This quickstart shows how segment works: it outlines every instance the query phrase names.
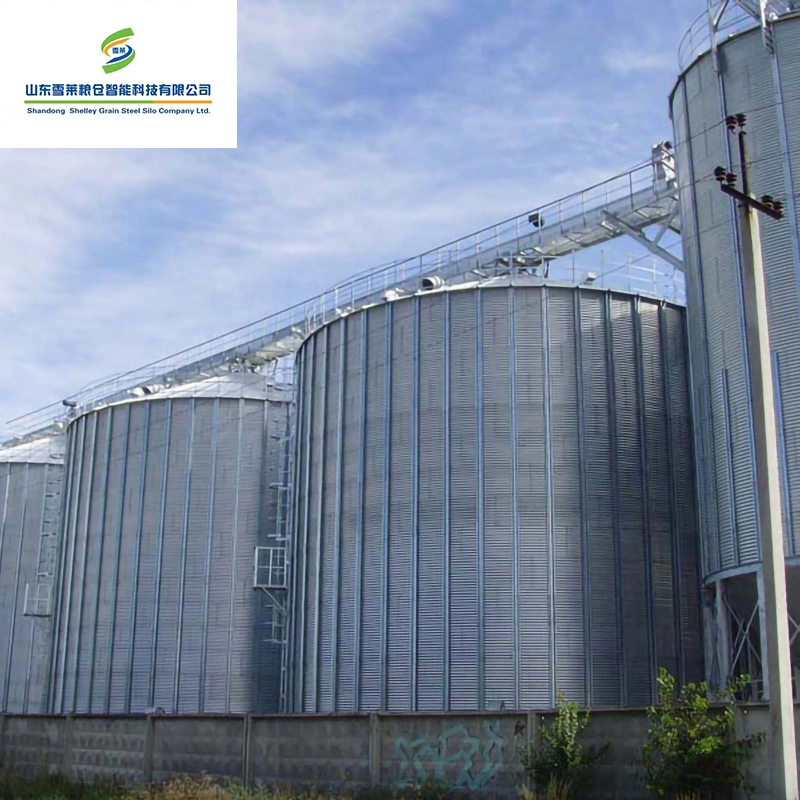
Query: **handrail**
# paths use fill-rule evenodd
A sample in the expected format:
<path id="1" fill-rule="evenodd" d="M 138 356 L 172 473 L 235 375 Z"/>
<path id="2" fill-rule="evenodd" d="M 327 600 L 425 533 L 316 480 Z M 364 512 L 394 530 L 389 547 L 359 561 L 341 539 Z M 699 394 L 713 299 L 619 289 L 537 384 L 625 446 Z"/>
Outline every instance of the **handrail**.
<path id="1" fill-rule="evenodd" d="M 299 339 L 336 316 L 344 306 L 352 308 L 367 301 L 374 301 L 376 294 L 415 281 L 425 274 L 456 274 L 471 260 L 477 267 L 498 248 L 546 245 L 563 233 L 569 246 L 568 236 L 583 222 L 589 227 L 594 224 L 589 218 L 602 208 L 612 206 L 632 211 L 643 198 L 664 199 L 674 190 L 665 183 L 660 183 L 653 162 L 649 160 L 624 173 L 561 199 L 508 219 L 416 256 L 362 272 L 305 301 L 169 356 L 87 386 L 66 398 L 85 409 L 130 388 L 147 384 L 165 375 L 222 353 L 227 355 L 251 343 L 286 337 L 287 332 L 294 332 Z M 18 437 L 48 425 L 64 410 L 60 403 L 54 403 L 10 421 L 8 425 Z M 665 288 L 675 283 L 675 275 L 666 276 Z M 663 297 L 677 299 L 673 292 L 667 291 Z M 602 285 L 603 276 L 599 276 L 595 285 Z M 657 282 L 654 278 L 649 282 L 655 290 Z M 538 226 L 532 223 L 531 218 L 540 221 Z M 558 269 L 553 261 L 551 272 Z"/>
<path id="2" fill-rule="evenodd" d="M 727 39 L 748 30 L 759 27 L 759 20 L 737 3 L 730 0 L 726 3 L 718 3 L 716 11 L 706 11 L 695 20 L 681 39 L 678 50 L 679 69 L 682 72 L 694 62 L 697 58 L 711 50 L 715 38 L 718 45 Z M 771 3 L 768 12 L 768 19 L 773 20 L 800 10 L 800 4 L 792 0 L 782 2 L 779 8 L 775 2 Z M 715 26 L 713 16 L 716 12 L 717 17 Z"/>

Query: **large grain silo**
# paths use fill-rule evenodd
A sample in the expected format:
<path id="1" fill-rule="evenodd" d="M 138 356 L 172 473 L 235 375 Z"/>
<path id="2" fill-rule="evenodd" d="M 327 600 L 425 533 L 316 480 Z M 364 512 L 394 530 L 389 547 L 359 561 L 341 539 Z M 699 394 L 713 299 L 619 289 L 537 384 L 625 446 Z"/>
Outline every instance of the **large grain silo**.
<path id="1" fill-rule="evenodd" d="M 64 453 L 64 436 L 55 436 L 17 444 L 0 450 L 0 710 L 4 713 L 43 713 L 46 709 L 46 692 L 50 647 L 50 613 L 60 519 Z"/>
<path id="2" fill-rule="evenodd" d="M 683 679 L 696 679 L 701 668 L 696 533 L 683 309 L 667 302 L 589 288 L 545 286 L 533 279 L 507 279 L 445 287 L 360 309 L 315 331 L 298 352 L 298 410 L 296 435 L 291 700 L 297 712 L 422 711 L 552 707 L 559 693 L 596 706 L 642 706 L 654 699 L 656 667 L 663 665 Z"/>
<path id="3" fill-rule="evenodd" d="M 790 571 L 787 588 L 795 664 L 800 666 L 795 624 L 800 623 L 800 588 L 795 571 L 800 565 L 800 251 L 798 195 L 800 191 L 800 13 L 790 11 L 799 4 L 768 2 L 757 19 L 745 12 L 743 3 L 716 7 L 690 30 L 681 46 L 681 73 L 670 99 L 675 132 L 687 285 L 698 468 L 700 527 L 703 549 L 703 577 L 707 590 L 707 633 L 709 677 L 713 683 L 725 682 L 731 674 L 750 673 L 756 698 L 762 693 L 759 599 L 762 593 L 753 423 L 743 307 L 742 258 L 737 208 L 712 177 L 718 165 L 740 172 L 736 143 L 723 122 L 727 115 L 745 113 L 750 190 L 757 196 L 768 194 L 786 203 L 784 220 L 760 219 L 769 318 L 787 565 Z"/>
<path id="4" fill-rule="evenodd" d="M 237 713 L 277 710 L 281 664 L 266 593 L 255 589 L 254 560 L 256 548 L 276 540 L 277 485 L 267 482 L 285 453 L 290 393 L 251 373 L 234 374 L 176 387 L 141 387 L 137 398 L 82 413 L 69 425 L 64 545 L 60 562 L 61 588 L 57 603 L 58 627 L 53 665 L 52 710 L 61 713 L 135 713 L 157 708 L 169 713 Z"/>

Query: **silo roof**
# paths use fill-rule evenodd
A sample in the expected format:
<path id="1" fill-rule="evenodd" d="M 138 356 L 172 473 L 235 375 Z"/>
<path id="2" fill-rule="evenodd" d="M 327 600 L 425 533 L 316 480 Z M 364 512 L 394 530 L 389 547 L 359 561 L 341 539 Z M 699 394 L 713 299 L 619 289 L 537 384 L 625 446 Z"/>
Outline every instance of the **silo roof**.
<path id="1" fill-rule="evenodd" d="M 65 451 L 65 439 L 62 435 L 44 438 L 36 439 L 0 449 L 0 463 L 29 463 L 36 464 L 63 463 Z"/>

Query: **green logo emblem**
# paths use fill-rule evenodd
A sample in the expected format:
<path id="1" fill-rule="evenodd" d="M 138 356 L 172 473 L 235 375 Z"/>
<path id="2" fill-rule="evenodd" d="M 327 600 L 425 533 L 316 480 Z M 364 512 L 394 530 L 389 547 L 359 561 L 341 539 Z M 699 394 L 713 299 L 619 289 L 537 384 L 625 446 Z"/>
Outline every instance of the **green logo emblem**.
<path id="1" fill-rule="evenodd" d="M 134 34 L 131 28 L 127 28 L 116 32 L 104 40 L 101 48 L 104 54 L 111 58 L 103 67 L 104 71 L 108 74 L 122 69 L 130 64 L 135 58 L 135 51 L 131 45 L 126 43 Z"/>

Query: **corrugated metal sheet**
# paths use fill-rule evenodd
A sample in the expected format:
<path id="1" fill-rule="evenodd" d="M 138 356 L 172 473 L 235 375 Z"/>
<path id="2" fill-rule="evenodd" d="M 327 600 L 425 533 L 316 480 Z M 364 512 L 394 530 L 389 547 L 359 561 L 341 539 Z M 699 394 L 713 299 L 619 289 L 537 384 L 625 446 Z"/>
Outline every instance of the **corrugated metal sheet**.
<path id="1" fill-rule="evenodd" d="M 441 292 L 404 299 L 357 312 L 312 335 L 299 353 L 302 423 L 296 440 L 300 476 L 296 497 L 298 540 L 294 615 L 296 711 L 419 710 L 548 707 L 560 691 L 583 702 L 608 706 L 642 705 L 653 700 L 655 672 L 660 664 L 694 677 L 700 671 L 699 620 L 691 449 L 683 310 L 652 301 L 584 289 L 509 286 Z"/>
<path id="2" fill-rule="evenodd" d="M 42 713 L 46 711 L 50 648 L 51 616 L 32 616 L 33 611 L 50 611 L 44 606 L 34 609 L 34 597 L 40 584 L 43 599 L 54 582 L 52 550 L 56 547 L 61 505 L 64 453 L 63 444 L 45 441 L 30 449 L 31 461 L 25 461 L 24 447 L 7 454 L 0 452 L 0 712 L 5 713 Z"/>
<path id="3" fill-rule="evenodd" d="M 800 184 L 800 18 L 789 16 L 774 23 L 774 55 L 765 46 L 759 29 L 721 43 L 718 73 L 710 55 L 699 60 L 680 79 L 672 100 L 681 194 L 684 252 L 689 290 L 691 372 L 697 447 L 701 534 L 704 557 L 703 574 L 706 578 L 721 570 L 756 564 L 760 558 L 748 381 L 739 272 L 738 236 L 731 203 L 707 177 L 717 165 L 732 165 L 737 172 L 738 156 L 730 160 L 731 139 L 721 122 L 726 113 L 746 112 L 751 186 L 756 195 L 768 193 L 786 202 L 786 218 L 779 222 L 764 218 L 761 223 L 771 343 L 779 374 L 776 403 L 781 440 L 781 476 L 787 555 L 796 555 L 800 541 L 800 523 L 793 511 L 800 501 L 800 285 L 800 251 L 797 188 Z"/>
<path id="4" fill-rule="evenodd" d="M 168 396 L 102 408 L 78 418 L 69 428 L 71 453 L 66 485 L 68 498 L 64 529 L 63 564 L 52 709 L 62 713 L 137 713 L 160 706 L 168 713 L 241 713 L 277 710 L 281 662 L 279 648 L 264 640 L 264 594 L 253 589 L 253 561 L 255 545 L 276 543 L 277 477 L 285 472 L 288 402 L 267 402 L 231 383 L 225 392 L 199 393 L 199 397 Z"/>

